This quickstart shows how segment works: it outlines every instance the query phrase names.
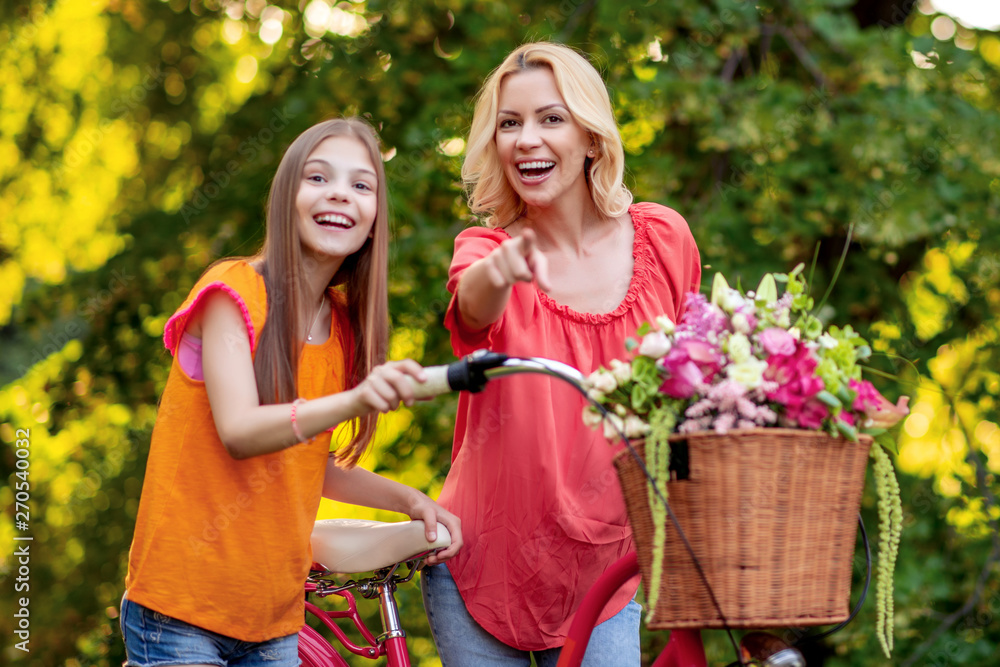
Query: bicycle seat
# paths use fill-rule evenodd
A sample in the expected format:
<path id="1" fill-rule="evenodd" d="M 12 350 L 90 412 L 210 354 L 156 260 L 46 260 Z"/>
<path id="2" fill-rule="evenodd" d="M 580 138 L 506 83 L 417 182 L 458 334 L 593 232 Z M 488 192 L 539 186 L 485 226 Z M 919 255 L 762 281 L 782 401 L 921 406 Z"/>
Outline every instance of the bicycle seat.
<path id="1" fill-rule="evenodd" d="M 449 546 L 452 540 L 448 529 L 441 523 L 437 523 L 437 539 L 433 542 L 426 541 L 424 522 L 419 520 L 389 523 L 363 520 L 335 519 L 316 521 L 312 532 L 311 541 L 314 561 L 332 572 L 343 574 L 369 572 L 407 560 L 419 554 Z"/>

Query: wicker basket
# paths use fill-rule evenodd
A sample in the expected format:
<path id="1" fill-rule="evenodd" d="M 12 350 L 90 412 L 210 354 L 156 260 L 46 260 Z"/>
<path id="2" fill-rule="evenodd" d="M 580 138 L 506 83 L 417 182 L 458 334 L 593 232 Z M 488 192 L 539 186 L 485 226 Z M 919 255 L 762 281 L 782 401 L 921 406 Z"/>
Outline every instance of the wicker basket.
<path id="1" fill-rule="evenodd" d="M 730 628 L 757 628 L 817 625 L 841 622 L 847 618 L 859 507 L 871 438 L 863 435 L 859 444 L 813 431 L 769 428 L 733 431 L 723 436 L 710 431 L 671 437 L 671 480 L 668 484 L 669 501 L 713 589 Z M 668 518 L 664 566 L 658 604 L 647 626 L 652 629 L 725 627 L 687 551 Z M 615 460 L 635 538 L 643 581 L 649 582 L 654 529 L 649 511 L 646 479 L 629 451 L 624 449 Z M 644 456 L 641 442 L 635 449 Z"/>

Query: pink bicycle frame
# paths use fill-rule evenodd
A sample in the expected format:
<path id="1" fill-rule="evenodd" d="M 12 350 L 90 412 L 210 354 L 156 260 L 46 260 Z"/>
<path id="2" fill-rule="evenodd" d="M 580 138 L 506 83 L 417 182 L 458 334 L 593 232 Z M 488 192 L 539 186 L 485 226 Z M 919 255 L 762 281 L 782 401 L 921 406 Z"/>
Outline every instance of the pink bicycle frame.
<path id="1" fill-rule="evenodd" d="M 575 615 L 559 660 L 557 667 L 579 667 L 582 661 L 594 627 L 605 605 L 619 588 L 627 581 L 639 573 L 637 557 L 634 551 L 614 563 L 598 580 L 588 592 Z M 699 630 L 672 630 L 666 646 L 654 663 L 652 667 L 708 667 Z"/>
<path id="2" fill-rule="evenodd" d="M 326 611 L 309 602 L 305 603 L 307 612 L 319 619 L 337 638 L 341 645 L 354 654 L 374 660 L 384 656 L 388 658 L 386 667 L 411 667 L 405 637 L 400 623 L 397 606 L 393 595 L 395 586 L 392 580 L 378 586 L 382 622 L 384 633 L 377 639 L 367 627 L 358 612 L 354 595 L 347 591 L 334 592 L 347 601 L 348 609 L 341 611 Z M 304 625 L 299 634 L 299 654 L 303 667 L 349 667 L 348 663 L 335 651 L 328 640 L 310 626 Z M 367 644 L 361 647 L 352 642 L 333 619 L 350 619 Z M 306 592 L 316 592 L 316 585 L 310 582 L 306 584 Z"/>

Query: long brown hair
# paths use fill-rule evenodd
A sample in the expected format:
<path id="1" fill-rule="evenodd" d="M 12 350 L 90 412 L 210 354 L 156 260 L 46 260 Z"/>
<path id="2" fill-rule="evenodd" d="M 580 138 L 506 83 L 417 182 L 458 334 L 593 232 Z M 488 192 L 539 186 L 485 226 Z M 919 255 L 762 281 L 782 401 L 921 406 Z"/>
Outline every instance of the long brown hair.
<path id="1" fill-rule="evenodd" d="M 287 149 L 277 169 L 268 197 L 266 239 L 263 247 L 253 261 L 263 277 L 267 291 L 267 316 L 253 361 L 261 404 L 288 403 L 297 397 L 297 372 L 304 333 L 301 329 L 304 281 L 307 258 L 303 257 L 297 222 L 296 199 L 306 161 L 319 144 L 331 137 L 350 137 L 359 140 L 366 148 L 377 175 L 377 209 L 372 235 L 358 251 L 346 258 L 330 285 L 343 285 L 352 336 L 341 335 L 348 369 L 348 387 L 356 386 L 377 366 L 385 362 L 388 340 L 387 273 L 389 227 L 385 172 L 377 135 L 371 125 L 359 118 L 344 118 L 324 121 L 304 131 Z M 354 466 L 366 450 L 376 430 L 378 415 L 373 413 L 351 420 L 351 443 L 337 451 L 336 459 L 348 467 Z"/>

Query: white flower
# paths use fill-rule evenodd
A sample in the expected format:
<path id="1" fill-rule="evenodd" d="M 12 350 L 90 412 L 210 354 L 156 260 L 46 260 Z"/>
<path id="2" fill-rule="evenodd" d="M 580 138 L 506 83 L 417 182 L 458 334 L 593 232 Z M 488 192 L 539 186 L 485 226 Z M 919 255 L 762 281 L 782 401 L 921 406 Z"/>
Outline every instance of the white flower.
<path id="1" fill-rule="evenodd" d="M 590 428 L 595 428 L 600 425 L 603 419 L 602 415 L 590 406 L 585 406 L 583 412 L 583 421 L 586 426 Z"/>
<path id="2" fill-rule="evenodd" d="M 619 404 L 614 407 L 614 412 L 619 416 L 623 418 L 628 414 L 627 409 L 623 405 Z"/>
<path id="3" fill-rule="evenodd" d="M 615 359 L 610 362 L 611 372 L 620 387 L 632 379 L 632 376 L 631 364 Z"/>
<path id="4" fill-rule="evenodd" d="M 821 348 L 828 349 L 835 349 L 838 345 L 838 341 L 834 338 L 828 333 L 824 333 L 819 337 L 818 342 Z"/>
<path id="5" fill-rule="evenodd" d="M 670 318 L 665 315 L 661 315 L 655 318 L 655 322 L 657 326 L 663 333 L 668 335 L 673 333 L 675 330 L 675 323 Z"/>
<path id="6" fill-rule="evenodd" d="M 671 349 L 671 343 L 668 337 L 661 331 L 654 331 L 645 335 L 642 340 L 638 349 L 638 354 L 656 359 L 665 355 Z"/>
<path id="7" fill-rule="evenodd" d="M 604 401 L 606 397 L 604 393 L 593 388 L 587 389 L 587 396 L 594 401 L 600 403 Z"/>
<path id="8" fill-rule="evenodd" d="M 732 320 L 732 324 L 735 331 L 742 334 L 750 334 L 751 330 L 749 320 L 746 315 L 741 312 L 733 315 Z"/>
<path id="9" fill-rule="evenodd" d="M 604 421 L 604 425 L 603 434 L 605 438 L 611 440 L 617 438 L 619 430 L 624 430 L 624 422 L 618 415 L 610 414 Z"/>
<path id="10" fill-rule="evenodd" d="M 747 360 L 751 357 L 752 353 L 751 344 L 747 336 L 741 333 L 733 333 L 728 340 L 728 349 L 729 355 L 733 362 L 738 364 Z"/>
<path id="11" fill-rule="evenodd" d="M 797 327 L 793 327 L 789 330 L 789 334 L 797 341 L 801 340 L 801 330 Z"/>
<path id="12" fill-rule="evenodd" d="M 732 289 L 731 288 L 722 292 L 719 305 L 724 311 L 731 313 L 744 306 L 747 305 L 747 302 L 738 290 Z"/>
<path id="13" fill-rule="evenodd" d="M 790 325 L 790 313 L 786 310 L 782 310 L 777 315 L 775 322 L 777 326 L 784 329 L 788 329 Z"/>
<path id="14" fill-rule="evenodd" d="M 642 419 L 635 415 L 630 415 L 625 419 L 624 428 L 625 434 L 627 438 L 639 438 L 644 436 L 650 432 L 650 427 Z"/>
<path id="15" fill-rule="evenodd" d="M 618 385 L 615 376 L 605 369 L 599 369 L 591 374 L 588 378 L 591 387 L 604 394 L 612 392 L 616 389 Z"/>
<path id="16" fill-rule="evenodd" d="M 728 378 L 738 383 L 748 389 L 755 389 L 761 385 L 764 371 L 767 369 L 767 362 L 751 357 L 743 361 L 726 367 L 726 374 Z"/>

